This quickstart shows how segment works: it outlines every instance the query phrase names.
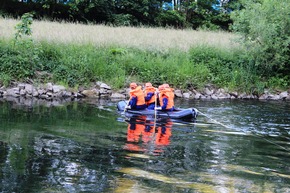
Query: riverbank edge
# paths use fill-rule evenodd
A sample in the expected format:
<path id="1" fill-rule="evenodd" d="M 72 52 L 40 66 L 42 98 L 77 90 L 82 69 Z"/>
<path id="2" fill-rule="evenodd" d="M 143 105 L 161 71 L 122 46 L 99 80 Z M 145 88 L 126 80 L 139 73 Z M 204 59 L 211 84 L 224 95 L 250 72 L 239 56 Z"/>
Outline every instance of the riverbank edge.
<path id="1" fill-rule="evenodd" d="M 71 101 L 84 98 L 93 99 L 102 99 L 121 100 L 125 100 L 129 98 L 129 88 L 126 88 L 118 90 L 113 90 L 110 86 L 105 83 L 101 82 L 94 82 L 90 88 L 85 88 L 80 86 L 78 89 L 71 88 L 67 88 L 61 85 L 57 85 L 51 82 L 43 84 L 34 84 L 18 82 L 13 85 L 9 87 L 4 86 L 0 87 L 0 98 L 4 99 L 13 97 L 14 98 L 33 98 L 45 100 L 49 101 L 59 99 L 63 99 Z M 224 99 L 244 99 L 267 100 L 290 100 L 290 88 L 286 91 L 275 91 L 265 90 L 261 95 L 234 92 L 230 92 L 225 89 L 221 88 L 216 88 L 210 85 L 209 85 L 198 91 L 194 89 L 183 91 L 179 89 L 174 89 L 175 97 L 179 98 L 200 100 L 205 99 L 217 100 Z"/>

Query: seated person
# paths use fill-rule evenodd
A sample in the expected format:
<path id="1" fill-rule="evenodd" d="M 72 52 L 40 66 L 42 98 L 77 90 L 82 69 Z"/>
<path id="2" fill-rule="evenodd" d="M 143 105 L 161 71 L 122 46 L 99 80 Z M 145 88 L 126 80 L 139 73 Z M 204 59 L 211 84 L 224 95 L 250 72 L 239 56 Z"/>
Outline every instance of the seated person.
<path id="1" fill-rule="evenodd" d="M 155 107 L 156 110 L 171 111 L 175 110 L 174 109 L 174 95 L 172 94 L 172 90 L 169 88 L 165 88 L 164 85 L 160 85 L 158 88 L 159 92 L 159 97 L 160 107 Z"/>
<path id="2" fill-rule="evenodd" d="M 155 103 L 157 99 L 155 93 L 156 90 L 155 87 L 154 88 L 150 82 L 149 82 L 145 84 L 145 88 L 144 92 L 145 96 L 145 101 L 147 108 L 147 109 L 154 110 L 155 106 Z"/>
<path id="3" fill-rule="evenodd" d="M 129 93 L 130 95 L 129 103 L 127 107 L 125 108 L 128 109 L 141 110 L 146 108 L 145 99 L 144 93 L 143 92 L 141 86 L 137 86 L 137 84 L 135 83 L 131 83 L 130 85 L 130 89 L 131 89 Z"/>
<path id="4" fill-rule="evenodd" d="M 167 83 L 163 84 L 165 89 L 169 89 L 170 91 L 169 92 L 172 96 L 174 100 L 175 94 L 174 93 L 174 89 L 172 88 L 170 88 L 169 84 L 165 84 Z"/>

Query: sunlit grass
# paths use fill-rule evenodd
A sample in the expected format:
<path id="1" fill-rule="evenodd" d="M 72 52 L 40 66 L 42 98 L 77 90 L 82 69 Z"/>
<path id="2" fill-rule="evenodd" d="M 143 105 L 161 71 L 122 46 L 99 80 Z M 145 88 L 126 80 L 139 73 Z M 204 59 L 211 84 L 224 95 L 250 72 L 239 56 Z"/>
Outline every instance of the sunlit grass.
<path id="1" fill-rule="evenodd" d="M 103 25 L 88 25 L 63 22 L 40 21 L 34 20 L 32 27 L 33 33 L 32 35 L 34 40 L 61 43 L 66 43 L 85 44 L 90 43 L 97 46 L 104 46 L 116 45 L 130 47 L 137 47 L 142 49 L 155 50 L 161 50 L 165 51 L 169 49 L 175 49 L 187 51 L 192 47 L 202 45 L 207 45 L 221 48 L 230 49 L 239 45 L 233 42 L 237 37 L 236 35 L 226 32 L 212 32 L 188 30 L 180 30 L 160 28 L 134 27 L 111 27 Z M 14 27 L 20 20 L 5 18 L 0 18 L 0 37 L 7 38 L 13 38 L 15 33 Z"/>

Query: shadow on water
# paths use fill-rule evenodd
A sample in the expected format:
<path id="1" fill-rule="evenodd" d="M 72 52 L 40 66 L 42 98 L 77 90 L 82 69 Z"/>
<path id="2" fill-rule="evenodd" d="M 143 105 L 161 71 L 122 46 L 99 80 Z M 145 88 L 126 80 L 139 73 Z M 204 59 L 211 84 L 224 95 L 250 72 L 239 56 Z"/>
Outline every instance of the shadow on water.
<path id="1" fill-rule="evenodd" d="M 175 103 L 182 107 L 195 107 L 206 116 L 199 115 L 196 121 L 191 123 L 177 122 L 170 119 L 155 119 L 151 117 L 141 116 L 128 118 L 116 113 L 116 102 L 110 101 L 72 101 L 55 105 L 28 103 L 22 106 L 11 101 L 0 101 L 0 192 L 223 192 L 290 192 L 290 155 L 289 151 L 290 117 L 290 103 L 285 101 L 271 102 L 233 100 L 206 101 L 186 100 L 180 100 Z"/>

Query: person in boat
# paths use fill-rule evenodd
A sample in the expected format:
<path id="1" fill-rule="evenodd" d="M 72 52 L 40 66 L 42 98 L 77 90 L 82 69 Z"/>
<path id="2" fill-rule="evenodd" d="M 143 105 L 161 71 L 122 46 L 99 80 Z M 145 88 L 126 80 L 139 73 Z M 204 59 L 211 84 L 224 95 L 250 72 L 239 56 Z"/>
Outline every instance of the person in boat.
<path id="1" fill-rule="evenodd" d="M 147 109 L 154 110 L 155 106 L 155 103 L 157 99 L 156 95 L 155 91 L 156 93 L 156 88 L 152 86 L 153 85 L 149 82 L 148 81 L 145 85 L 144 93 L 145 95 L 145 101 L 147 108 Z"/>
<path id="2" fill-rule="evenodd" d="M 175 93 L 174 95 L 174 89 L 169 86 L 169 84 L 165 84 L 167 83 L 163 84 L 165 89 L 169 89 L 170 91 L 171 96 L 172 94 L 171 98 L 172 96 L 174 100 Z"/>
<path id="3" fill-rule="evenodd" d="M 131 89 L 129 93 L 130 97 L 128 105 L 126 108 L 127 109 L 142 110 L 146 108 L 145 99 L 144 93 L 141 87 L 142 86 L 139 86 L 135 83 L 134 82 L 130 84 L 130 89 Z"/>
<path id="4" fill-rule="evenodd" d="M 159 92 L 159 97 L 160 107 L 155 107 L 155 110 L 172 111 L 174 110 L 174 95 L 172 94 L 172 90 L 169 88 L 165 88 L 165 86 L 164 85 L 160 85 L 158 88 Z"/>

